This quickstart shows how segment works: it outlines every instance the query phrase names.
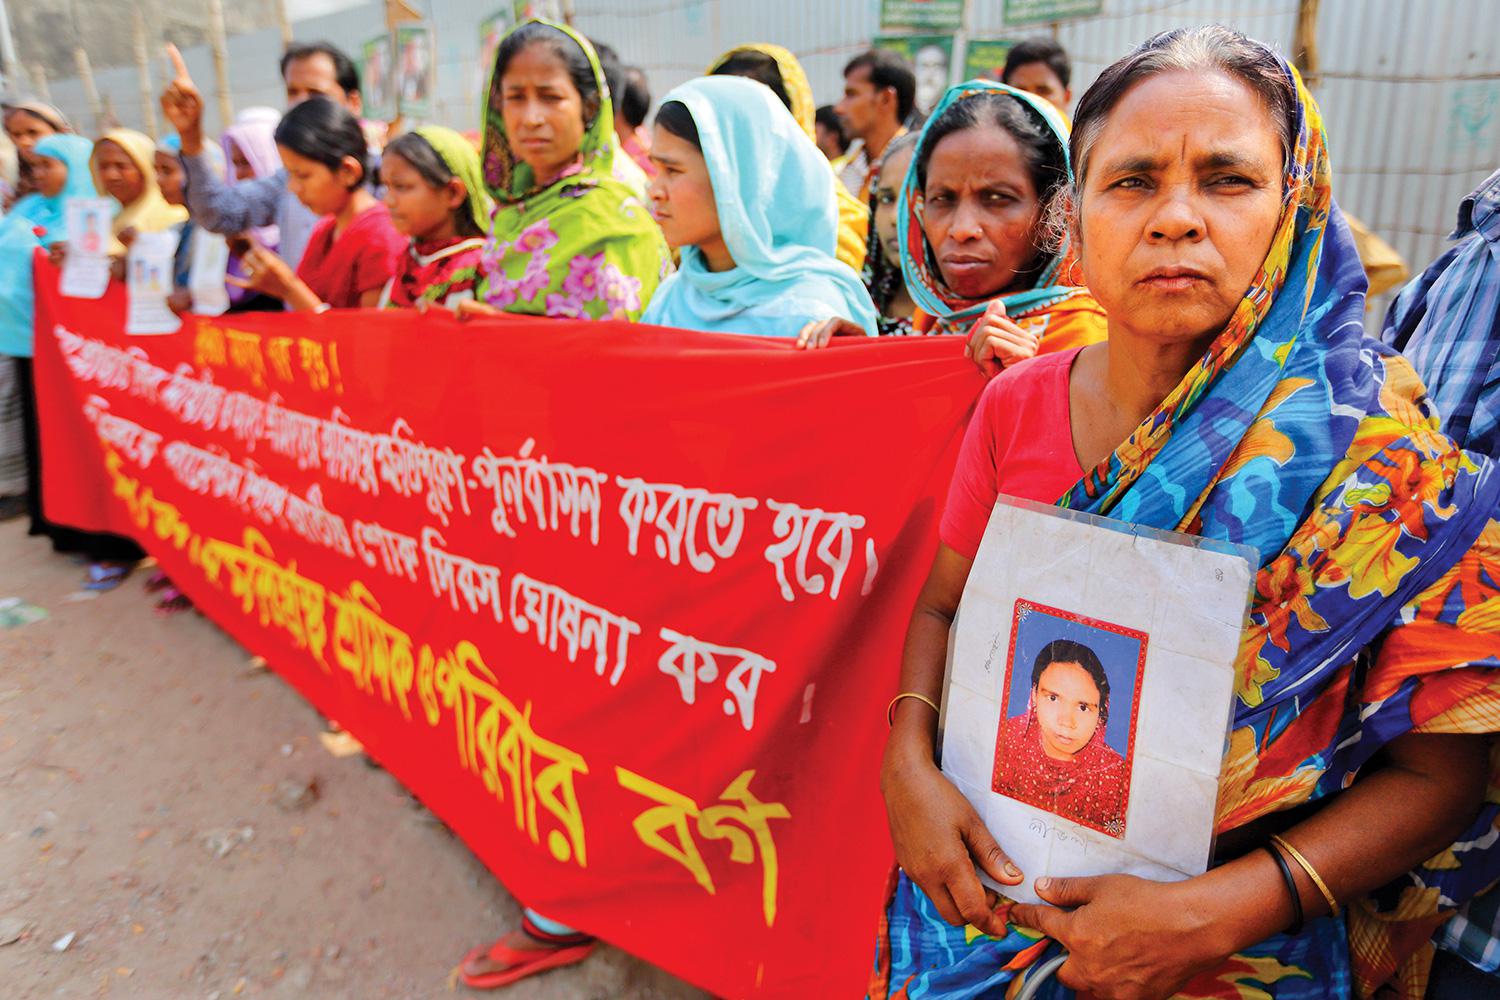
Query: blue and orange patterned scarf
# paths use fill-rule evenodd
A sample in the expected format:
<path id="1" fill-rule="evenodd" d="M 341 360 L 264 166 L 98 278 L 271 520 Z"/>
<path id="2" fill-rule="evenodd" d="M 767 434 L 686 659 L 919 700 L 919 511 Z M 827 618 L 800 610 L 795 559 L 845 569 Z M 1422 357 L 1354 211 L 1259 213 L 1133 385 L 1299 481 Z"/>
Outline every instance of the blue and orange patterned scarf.
<path id="1" fill-rule="evenodd" d="M 1320 113 L 1293 69 L 1282 64 L 1299 89 L 1300 121 L 1279 226 L 1262 270 L 1209 350 L 1141 426 L 1058 504 L 1125 521 L 1253 546 L 1261 553 L 1255 600 L 1238 661 L 1238 705 L 1220 784 L 1219 832 L 1342 790 L 1389 741 L 1410 732 L 1494 732 L 1500 723 L 1500 566 L 1489 561 L 1499 549 L 1500 469 L 1466 453 L 1441 433 L 1420 381 L 1405 361 L 1363 333 L 1365 279 L 1347 226 L 1332 199 L 1331 174 Z M 1490 801 L 1456 845 L 1385 889 L 1348 907 L 1347 918 L 1314 920 L 1295 938 L 1277 934 L 1190 985 L 1182 997 L 1333 998 L 1392 985 L 1400 996 L 1424 995 L 1432 931 L 1460 904 L 1500 878 L 1500 850 L 1493 846 L 1498 807 Z M 920 891 L 902 875 L 895 881 L 871 986 L 872 997 L 997 997 L 1059 946 L 1017 926 L 999 940 L 945 924 Z M 1070 997 L 1055 981 L 1043 984 L 1040 997 Z M 1357 656 L 1379 638 L 1380 655 Z"/>

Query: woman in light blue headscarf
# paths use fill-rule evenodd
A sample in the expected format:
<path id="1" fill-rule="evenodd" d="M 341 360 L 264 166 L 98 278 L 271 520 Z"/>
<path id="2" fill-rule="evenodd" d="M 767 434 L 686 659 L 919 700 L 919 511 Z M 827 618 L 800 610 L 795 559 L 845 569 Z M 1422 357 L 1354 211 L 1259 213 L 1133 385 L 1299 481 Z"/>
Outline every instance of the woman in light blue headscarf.
<path id="1" fill-rule="evenodd" d="M 838 224 L 833 172 L 825 158 L 767 86 L 747 79 L 721 76 L 695 79 L 669 92 L 657 114 L 652 159 L 661 170 L 650 189 L 653 211 L 670 245 L 682 248 L 681 268 L 661 284 L 641 322 L 696 330 L 798 338 L 807 327 L 835 317 L 846 317 L 872 336 L 875 332 L 875 309 L 856 273 L 835 258 Z"/>
<path id="2" fill-rule="evenodd" d="M 88 160 L 93 144 L 78 135 L 60 134 L 43 137 L 36 145 L 27 178 L 33 192 L 21 198 L 0 223 L 0 381 L 9 387 L 3 392 L 5 416 L 0 422 L 0 487 L 7 516 L 15 516 L 21 508 L 36 516 L 38 481 L 32 436 L 35 425 L 35 406 L 32 392 L 33 290 L 32 267 L 33 253 L 52 232 L 54 241 L 62 235 L 64 206 L 69 197 L 94 195 Z M 15 499 L 24 494 L 25 502 L 19 509 Z"/>
<path id="3" fill-rule="evenodd" d="M 34 148 L 32 173 L 37 190 L 19 200 L 0 225 L 0 354 L 28 360 L 27 382 L 29 378 L 29 360 L 32 356 L 33 322 L 32 262 L 33 250 L 64 239 L 66 203 L 74 198 L 96 196 L 88 163 L 93 144 L 81 135 L 59 134 L 43 137 Z"/>
<path id="4" fill-rule="evenodd" d="M 97 196 L 88 163 L 94 144 L 82 136 L 71 134 L 55 134 L 39 140 L 33 150 L 33 156 L 44 161 L 34 165 L 34 171 L 45 171 L 48 178 L 36 180 L 37 191 L 19 200 L 10 214 L 27 220 L 59 240 L 64 234 L 66 203 L 73 198 Z"/>
<path id="5" fill-rule="evenodd" d="M 78 135 L 60 134 L 44 137 L 33 149 L 33 173 L 38 191 L 20 200 L 0 225 L 0 352 L 16 358 L 25 433 L 28 480 L 27 506 L 32 519 L 29 534 L 49 536 L 55 550 L 84 553 L 91 561 L 86 588 L 103 589 L 116 585 L 144 554 L 131 540 L 112 535 L 81 532 L 46 521 L 41 504 L 41 453 L 32 367 L 34 311 L 32 262 L 35 250 L 66 239 L 66 206 L 72 199 L 96 196 L 89 163 L 94 144 Z"/>
<path id="6" fill-rule="evenodd" d="M 41 243 L 36 230 L 62 232 L 62 206 L 71 194 L 70 185 L 80 189 L 76 193 L 91 196 L 94 190 L 87 162 L 93 144 L 79 136 L 61 133 L 40 138 L 27 162 L 25 182 L 32 192 L 19 199 L 0 223 L 0 516 L 9 517 L 33 508 L 31 493 L 36 478 L 28 436 L 34 411 L 30 393 L 33 313 L 32 254 Z M 82 168 L 70 170 L 67 158 L 71 149 L 74 157 L 81 153 Z M 21 495 L 27 497 L 23 505 L 16 503 Z"/>

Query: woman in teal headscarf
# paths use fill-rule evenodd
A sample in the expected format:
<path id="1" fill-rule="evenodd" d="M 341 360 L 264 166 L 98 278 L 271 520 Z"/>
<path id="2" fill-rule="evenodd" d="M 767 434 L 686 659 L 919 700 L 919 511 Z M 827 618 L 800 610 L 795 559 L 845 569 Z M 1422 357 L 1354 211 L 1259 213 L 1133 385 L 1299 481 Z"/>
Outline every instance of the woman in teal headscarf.
<path id="1" fill-rule="evenodd" d="M 681 267 L 663 283 L 641 321 L 689 329 L 797 338 L 807 326 L 836 317 L 848 317 L 867 334 L 875 334 L 875 309 L 856 273 L 836 259 L 838 217 L 833 173 L 827 161 L 768 87 L 746 78 L 721 76 L 695 79 L 669 92 L 657 114 L 652 158 L 662 170 L 651 186 L 653 211 L 669 243 L 682 248 Z"/>
<path id="2" fill-rule="evenodd" d="M 47 161 L 36 165 L 34 171 L 46 171 L 47 179 L 37 181 L 37 191 L 21 199 L 12 209 L 11 216 L 28 219 L 34 227 L 44 230 L 44 235 L 52 235 L 54 241 L 64 235 L 66 203 L 76 197 L 96 197 L 89 164 L 93 144 L 84 137 L 71 134 L 57 134 L 45 137 L 36 144 L 32 154 Z"/>
<path id="3" fill-rule="evenodd" d="M 0 225 L 0 357 L 0 382 L 7 384 L 0 397 L 7 415 L 0 422 L 0 492 L 8 517 L 27 509 L 35 516 L 36 471 L 34 450 L 29 443 L 35 415 L 31 386 L 33 319 L 32 256 L 40 243 L 37 232 L 63 232 L 63 205 L 69 196 L 94 194 L 87 162 L 93 144 L 78 135 L 60 134 L 41 138 L 25 177 L 32 192 L 19 199 Z M 67 164 L 69 149 L 80 164 L 73 170 Z M 45 182 L 43 192 L 36 191 L 37 177 Z"/>
<path id="4" fill-rule="evenodd" d="M 0 352 L 15 357 L 21 391 L 28 477 L 27 507 L 31 517 L 30 534 L 49 536 L 55 550 L 84 552 L 92 561 L 87 586 L 100 590 L 118 583 L 125 576 L 127 566 L 144 556 L 131 540 L 111 535 L 80 532 L 47 522 L 41 506 L 41 457 L 32 365 L 34 313 L 32 262 L 37 249 L 65 239 L 67 203 L 73 199 L 96 196 L 89 165 L 93 144 L 79 135 L 59 134 L 45 137 L 35 145 L 33 173 L 38 191 L 20 200 L 0 226 Z"/>
<path id="5" fill-rule="evenodd" d="M 33 352 L 33 250 L 64 239 L 66 203 L 74 198 L 96 196 L 88 164 L 93 143 L 72 133 L 46 136 L 35 145 L 32 173 L 37 190 L 19 200 L 0 226 L 0 353 L 25 361 L 25 382 L 30 383 L 30 362 Z"/>

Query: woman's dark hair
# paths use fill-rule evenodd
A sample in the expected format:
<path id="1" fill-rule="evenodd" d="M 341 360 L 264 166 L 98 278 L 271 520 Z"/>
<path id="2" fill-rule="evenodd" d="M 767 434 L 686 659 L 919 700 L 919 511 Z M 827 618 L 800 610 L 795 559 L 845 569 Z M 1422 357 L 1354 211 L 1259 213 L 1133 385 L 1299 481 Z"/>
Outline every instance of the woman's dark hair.
<path id="1" fill-rule="evenodd" d="M 1097 654 L 1089 647 L 1077 641 L 1065 639 L 1056 639 L 1045 645 L 1035 658 L 1031 678 L 1032 690 L 1037 687 L 1043 674 L 1048 667 L 1057 663 L 1076 663 L 1089 674 L 1099 692 L 1099 725 L 1106 725 L 1108 720 L 1110 687 L 1108 678 Z"/>
<path id="2" fill-rule="evenodd" d="M 284 81 L 290 63 L 319 55 L 327 56 L 333 65 L 336 82 L 346 95 L 352 95 L 360 92 L 361 84 L 359 71 L 355 63 L 341 50 L 330 42 L 319 41 L 310 43 L 293 43 L 287 47 L 280 61 L 280 72 Z"/>
<path id="3" fill-rule="evenodd" d="M 790 110 L 791 100 L 776 62 L 770 55 L 751 49 L 742 49 L 733 52 L 725 61 L 713 70 L 712 75 L 725 75 L 749 78 L 768 86 L 783 105 Z"/>
<path id="4" fill-rule="evenodd" d="M 322 164 L 335 171 L 340 167 L 346 157 L 353 157 L 360 166 L 360 176 L 350 190 L 366 182 L 368 175 L 368 144 L 358 119 L 345 107 L 319 95 L 297 104 L 283 116 L 275 131 L 275 142 L 301 156 Z"/>
<path id="5" fill-rule="evenodd" d="M 656 115 L 655 124 L 670 134 L 688 142 L 701 151 L 701 142 L 696 124 L 687 106 L 680 101 L 669 101 L 661 106 Z"/>
<path id="6" fill-rule="evenodd" d="M 1010 76 L 1020 67 L 1034 63 L 1044 63 L 1058 79 L 1065 89 L 1070 85 L 1071 65 L 1065 49 L 1055 40 L 1048 38 L 1022 40 L 1009 50 L 1001 75 L 1001 82 L 1009 83 Z"/>
<path id="7" fill-rule="evenodd" d="M 5 103 L 0 106 L 0 120 L 7 119 L 14 114 L 24 114 L 41 121 L 57 133 L 70 133 L 75 130 L 64 114 L 52 105 L 37 101 L 28 101 L 17 103 Z"/>
<path id="8" fill-rule="evenodd" d="M 445 189 L 456 176 L 443 158 L 423 136 L 415 132 L 406 132 L 385 146 L 383 155 L 387 157 L 396 156 L 411 166 L 426 183 L 435 189 Z M 455 225 L 458 235 L 464 237 L 486 236 L 477 224 L 466 200 L 455 211 Z"/>
<path id="9" fill-rule="evenodd" d="M 822 126 L 834 134 L 841 152 L 846 151 L 849 144 L 849 136 L 842 120 L 837 114 L 832 105 L 824 105 L 816 109 L 815 116 L 815 123 Z M 902 133 L 903 137 L 910 133 Z"/>
<path id="10" fill-rule="evenodd" d="M 1220 71 L 1241 81 L 1264 101 L 1277 128 L 1283 151 L 1283 164 L 1291 163 L 1299 113 L 1299 102 L 1295 86 L 1275 54 L 1266 46 L 1222 25 L 1208 25 L 1161 32 L 1104 70 L 1083 95 L 1077 106 L 1071 138 L 1072 161 L 1075 173 L 1073 202 L 1076 210 L 1093 147 L 1115 107 L 1131 87 L 1161 73 L 1176 71 Z"/>
<path id="11" fill-rule="evenodd" d="M 925 129 L 917 155 L 917 177 L 919 186 L 925 189 L 928 165 L 935 149 L 943 139 L 953 134 L 984 125 L 991 125 L 1002 129 L 1014 139 L 1021 149 L 1040 204 L 1045 208 L 1051 198 L 1067 180 L 1067 165 L 1061 142 L 1041 117 L 1012 95 L 992 90 L 953 103 Z"/>
<path id="12" fill-rule="evenodd" d="M 652 97 L 644 71 L 637 66 L 627 66 L 625 72 L 625 79 L 623 91 L 617 102 L 618 110 L 626 124 L 632 128 L 638 128 L 644 123 L 650 111 Z"/>
<path id="13" fill-rule="evenodd" d="M 498 86 L 510 61 L 524 50 L 534 45 L 545 46 L 563 63 L 582 100 L 585 128 L 592 125 L 599 112 L 601 98 L 593 66 L 584 50 L 566 33 L 551 25 L 538 22 L 528 22 L 513 31 L 504 38 L 497 51 L 494 73 L 494 82 Z"/>

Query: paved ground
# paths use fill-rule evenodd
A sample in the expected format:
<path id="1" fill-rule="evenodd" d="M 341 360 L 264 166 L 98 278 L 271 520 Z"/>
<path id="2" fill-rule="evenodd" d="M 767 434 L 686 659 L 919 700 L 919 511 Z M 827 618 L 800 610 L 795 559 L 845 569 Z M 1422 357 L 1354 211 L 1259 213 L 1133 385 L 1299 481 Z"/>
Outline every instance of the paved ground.
<path id="1" fill-rule="evenodd" d="M 56 997 L 175 998 L 411 998 L 480 996 L 448 981 L 464 950 L 519 925 L 518 906 L 467 849 L 383 772 L 356 756 L 337 759 L 318 740 L 326 725 L 313 709 L 273 674 L 253 668 L 242 649 L 199 614 L 156 617 L 139 572 L 114 593 L 80 600 L 82 567 L 25 535 L 21 521 L 0 523 L 0 601 L 15 596 L 47 610 L 47 619 L 0 630 L 0 942 L 0 969 L 0 996 L 7 1000 Z M 581 966 L 552 973 L 493 996 L 524 998 L 685 998 L 705 995 L 615 949 L 603 948 Z M 315 781 L 317 796 L 296 793 Z"/>

